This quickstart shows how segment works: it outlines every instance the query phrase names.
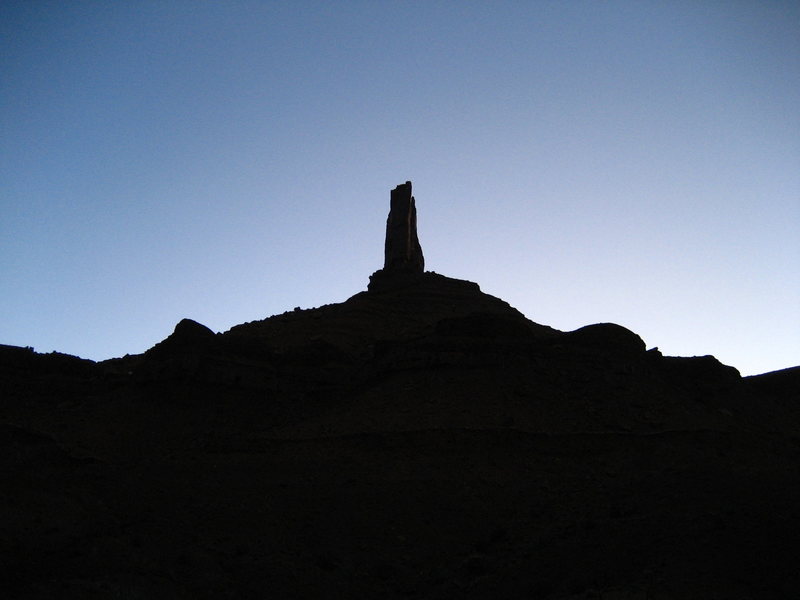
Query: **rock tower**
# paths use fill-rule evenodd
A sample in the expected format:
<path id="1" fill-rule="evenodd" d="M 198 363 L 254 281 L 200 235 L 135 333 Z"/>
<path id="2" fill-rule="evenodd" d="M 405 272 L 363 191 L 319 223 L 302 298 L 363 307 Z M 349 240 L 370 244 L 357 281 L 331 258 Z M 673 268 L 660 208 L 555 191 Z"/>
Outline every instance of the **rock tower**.
<path id="1" fill-rule="evenodd" d="M 417 234 L 417 226 L 415 200 L 412 194 L 412 183 L 408 181 L 391 190 L 390 199 L 390 212 L 387 219 L 385 247 L 385 256 L 384 271 L 404 271 L 418 273 L 424 272 L 424 258 Z"/>

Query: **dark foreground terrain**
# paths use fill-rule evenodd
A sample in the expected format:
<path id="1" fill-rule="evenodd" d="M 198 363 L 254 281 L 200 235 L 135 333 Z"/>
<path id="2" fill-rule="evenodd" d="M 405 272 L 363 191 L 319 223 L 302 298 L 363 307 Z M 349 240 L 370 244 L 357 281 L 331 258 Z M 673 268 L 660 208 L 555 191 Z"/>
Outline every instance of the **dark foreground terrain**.
<path id="1" fill-rule="evenodd" d="M 0 579 L 3 598 L 413 598 L 648 599 L 799 598 L 800 589 L 800 369 L 747 378 L 711 357 L 671 358 L 649 350 L 634 332 L 605 323 L 566 333 L 535 324 L 476 285 L 429 273 L 394 282 L 375 278 L 370 289 L 341 304 L 283 314 L 217 334 L 188 319 L 148 353 L 97 363 L 59 354 L 41 355 L 25 348 L 0 347 Z"/>

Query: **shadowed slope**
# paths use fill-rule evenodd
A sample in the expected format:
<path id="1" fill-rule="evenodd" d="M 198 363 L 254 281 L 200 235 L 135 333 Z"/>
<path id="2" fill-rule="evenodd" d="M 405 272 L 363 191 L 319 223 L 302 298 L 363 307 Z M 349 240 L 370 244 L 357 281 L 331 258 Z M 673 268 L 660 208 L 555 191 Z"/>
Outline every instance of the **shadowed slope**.
<path id="1" fill-rule="evenodd" d="M 800 371 L 793 369 L 746 379 L 712 357 L 664 357 L 625 327 L 605 322 L 565 333 L 532 322 L 502 300 L 481 292 L 477 284 L 401 267 L 377 271 L 368 289 L 341 303 L 284 313 L 218 334 L 187 318 L 147 353 L 96 363 L 62 355 L 39 355 L 29 349 L 0 346 L 0 476 L 0 586 L 7 598 L 43 599 L 168 598 L 406 598 L 667 599 L 795 598 L 800 585 L 795 557 L 800 555 Z"/>

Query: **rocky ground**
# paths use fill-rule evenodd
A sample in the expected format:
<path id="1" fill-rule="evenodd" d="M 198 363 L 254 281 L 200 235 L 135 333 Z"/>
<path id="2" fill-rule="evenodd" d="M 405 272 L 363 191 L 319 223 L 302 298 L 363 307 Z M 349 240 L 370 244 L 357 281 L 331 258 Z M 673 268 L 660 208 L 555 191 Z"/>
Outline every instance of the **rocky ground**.
<path id="1" fill-rule="evenodd" d="M 41 355 L 24 348 L 0 347 L 0 482 L 0 580 L 6 598 L 528 598 L 537 599 L 796 598 L 800 592 L 800 393 L 800 368 L 745 379 L 711 357 L 673 358 L 648 349 L 637 335 L 617 325 L 599 323 L 567 334 L 532 322 L 499 299 L 483 294 L 476 285 L 430 273 L 390 279 L 377 273 L 369 289 L 343 303 L 279 315 L 216 334 L 193 321 L 182 321 L 171 336 L 144 354 L 97 363 L 59 354 Z"/>

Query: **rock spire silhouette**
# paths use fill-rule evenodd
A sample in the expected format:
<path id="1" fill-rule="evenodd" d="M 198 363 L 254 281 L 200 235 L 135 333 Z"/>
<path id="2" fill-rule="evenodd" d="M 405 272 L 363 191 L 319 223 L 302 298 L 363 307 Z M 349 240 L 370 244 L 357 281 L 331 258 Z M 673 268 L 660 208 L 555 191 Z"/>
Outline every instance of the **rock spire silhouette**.
<path id="1" fill-rule="evenodd" d="M 424 272 L 424 259 L 422 249 L 418 239 L 415 200 L 412 194 L 412 183 L 408 181 L 391 190 L 390 201 L 390 212 L 387 219 L 385 247 L 385 258 L 384 271 L 391 271 L 399 270 L 420 273 Z"/>

